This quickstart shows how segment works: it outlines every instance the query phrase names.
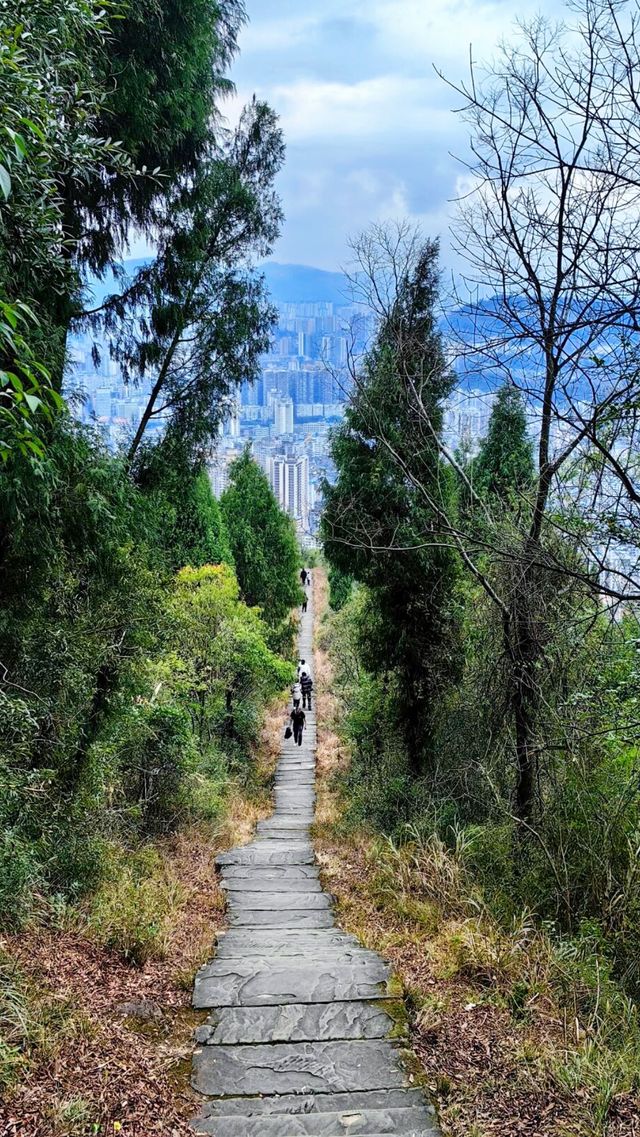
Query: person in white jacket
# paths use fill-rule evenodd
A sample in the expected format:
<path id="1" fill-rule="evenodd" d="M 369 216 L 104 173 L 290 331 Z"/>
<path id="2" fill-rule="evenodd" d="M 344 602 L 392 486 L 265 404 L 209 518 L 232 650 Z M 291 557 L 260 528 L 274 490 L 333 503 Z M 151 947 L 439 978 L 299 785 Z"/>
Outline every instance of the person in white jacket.
<path id="1" fill-rule="evenodd" d="M 291 691 L 294 709 L 299 708 L 302 697 L 302 690 L 300 682 L 296 682 L 292 687 Z"/>

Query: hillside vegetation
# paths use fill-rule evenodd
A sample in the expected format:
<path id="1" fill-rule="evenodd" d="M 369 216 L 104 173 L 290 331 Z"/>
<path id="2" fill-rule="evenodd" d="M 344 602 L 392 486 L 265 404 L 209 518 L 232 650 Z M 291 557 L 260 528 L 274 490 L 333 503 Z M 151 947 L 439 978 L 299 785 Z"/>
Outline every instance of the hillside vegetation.
<path id="1" fill-rule="evenodd" d="M 299 554 L 293 523 L 280 511 L 263 474 L 247 454 L 236 463 L 223 501 L 212 496 L 205 464 L 232 391 L 254 375 L 274 317 L 262 280 L 245 269 L 268 254 L 281 220 L 273 183 L 283 157 L 283 143 L 271 108 L 252 99 L 233 132 L 222 128 L 220 116 L 245 9 L 234 0 L 102 5 L 86 0 L 60 6 L 32 0 L 14 4 L 0 25 L 0 85 L 3 110 L 0 161 L 0 854 L 0 1126 L 6 1134 L 113 1132 L 126 1121 L 132 1131 L 184 1131 L 191 1106 L 185 1082 L 173 1093 L 162 1048 L 170 1031 L 189 1039 L 193 1023 L 179 1023 L 192 975 L 209 946 L 220 903 L 210 869 L 217 842 L 259 811 L 260 775 L 256 759 L 265 713 L 293 676 L 291 607 L 298 601 Z M 76 328 L 95 330 L 132 385 L 146 382 L 150 397 L 140 425 L 114 454 L 96 430 L 80 426 L 65 401 L 68 334 Z M 125 278 L 121 270 L 132 226 L 158 250 Z M 118 1020 L 119 1003 L 134 1017 L 153 1000 L 149 1044 Z M 109 282 L 111 294 L 85 287 L 98 277 Z M 83 1082 L 74 1074 L 73 1045 L 86 1072 Z M 247 508 L 259 502 L 259 523 L 247 521 Z"/>

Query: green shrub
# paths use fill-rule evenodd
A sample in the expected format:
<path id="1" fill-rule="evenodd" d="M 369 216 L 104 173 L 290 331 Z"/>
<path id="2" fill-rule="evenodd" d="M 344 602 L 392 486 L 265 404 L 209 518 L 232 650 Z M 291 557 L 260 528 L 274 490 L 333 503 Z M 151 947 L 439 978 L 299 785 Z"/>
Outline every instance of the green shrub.
<path id="1" fill-rule="evenodd" d="M 32 910 L 33 894 L 42 882 L 35 848 L 18 833 L 13 830 L 0 831 L 0 910 L 2 925 L 6 928 L 17 928 L 27 920 Z"/>
<path id="2" fill-rule="evenodd" d="M 110 852 L 108 877 L 92 899 L 89 912 L 89 925 L 99 943 L 115 951 L 132 964 L 143 965 L 149 958 L 162 958 L 166 952 L 174 920 L 185 901 L 184 889 L 168 874 L 160 856 L 150 845 L 134 853 L 115 848 Z"/>

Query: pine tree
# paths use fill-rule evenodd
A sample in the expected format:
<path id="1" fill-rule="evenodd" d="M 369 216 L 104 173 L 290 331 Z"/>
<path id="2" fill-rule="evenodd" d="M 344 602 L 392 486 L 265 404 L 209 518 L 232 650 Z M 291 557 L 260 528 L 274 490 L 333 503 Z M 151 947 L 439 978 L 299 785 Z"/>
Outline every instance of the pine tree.
<path id="1" fill-rule="evenodd" d="M 454 380 L 445 358 L 434 315 L 437 286 L 437 244 L 427 242 L 398 286 L 393 302 L 361 370 L 343 425 L 334 433 L 333 456 L 339 474 L 335 486 L 326 486 L 326 505 L 322 525 L 324 549 L 332 565 L 369 587 L 371 598 L 365 663 L 374 674 L 386 673 L 395 677 L 398 694 L 396 704 L 399 727 L 405 738 L 409 761 L 416 774 L 429 763 L 430 718 L 439 692 L 455 670 L 454 653 L 455 616 L 452 595 L 458 570 L 456 558 L 438 532 L 451 490 L 450 480 L 440 461 L 435 437 L 442 427 L 442 404 Z M 416 390 L 430 417 L 430 430 L 417 440 L 412 405 Z M 402 473 L 403 458 L 410 446 L 412 467 L 420 472 L 421 489 Z"/>
<path id="2" fill-rule="evenodd" d="M 533 485 L 534 469 L 531 442 L 527 434 L 527 422 L 521 393 L 509 383 L 499 389 L 491 414 L 487 434 L 481 444 L 479 453 L 471 464 L 472 481 L 476 492 L 490 501 L 499 502 L 506 506 L 513 505 L 522 494 Z"/>
<path id="3" fill-rule="evenodd" d="M 246 603 L 261 608 L 268 623 L 275 627 L 287 618 L 292 608 L 299 600 L 298 572 L 300 557 L 293 521 L 280 509 L 264 473 L 252 458 L 248 450 L 231 466 L 229 486 L 222 496 L 221 505 L 228 532 L 238 580 Z"/>

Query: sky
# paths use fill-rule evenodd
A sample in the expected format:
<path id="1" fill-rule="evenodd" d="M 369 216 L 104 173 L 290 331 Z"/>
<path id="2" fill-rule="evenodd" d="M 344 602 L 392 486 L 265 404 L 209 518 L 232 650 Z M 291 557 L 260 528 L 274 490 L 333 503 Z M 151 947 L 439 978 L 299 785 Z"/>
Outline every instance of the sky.
<path id="1" fill-rule="evenodd" d="M 273 257 L 282 263 L 306 264 L 335 271 L 349 263 L 348 240 L 372 222 L 407 217 L 421 223 L 428 236 L 441 236 L 444 266 L 452 261 L 448 243 L 449 227 L 456 222 L 454 200 L 467 184 L 463 160 L 468 152 L 468 129 L 454 109 L 461 102 L 435 71 L 440 70 L 455 83 L 467 76 L 470 48 L 476 61 L 490 59 L 502 37 L 510 37 L 516 17 L 532 15 L 541 8 L 537 0 L 282 0 L 246 0 L 250 22 L 240 36 L 240 56 L 232 68 L 239 100 L 245 102 L 254 93 L 268 101 L 280 115 L 287 145 L 287 160 L 278 185 L 287 219 Z"/>

